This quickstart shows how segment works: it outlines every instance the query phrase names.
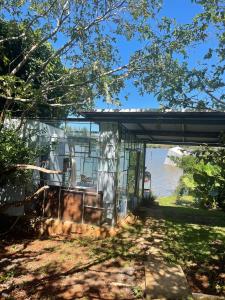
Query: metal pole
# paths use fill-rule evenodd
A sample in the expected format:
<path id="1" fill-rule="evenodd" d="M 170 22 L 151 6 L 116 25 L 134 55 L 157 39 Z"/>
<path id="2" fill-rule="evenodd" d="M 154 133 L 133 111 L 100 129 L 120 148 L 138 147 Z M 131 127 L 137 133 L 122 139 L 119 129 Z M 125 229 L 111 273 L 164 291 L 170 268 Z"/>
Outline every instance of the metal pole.
<path id="1" fill-rule="evenodd" d="M 116 151 L 115 155 L 116 159 L 116 170 L 114 180 L 114 195 L 113 219 L 113 223 L 114 227 L 117 223 L 118 221 L 118 211 L 119 193 L 118 189 L 119 179 L 119 165 L 120 157 L 121 139 L 121 128 L 119 127 L 119 123 L 117 123 L 117 135 L 118 133 L 117 147 L 115 147 L 115 151 Z"/>
<path id="2" fill-rule="evenodd" d="M 44 217 L 45 207 L 46 191 L 45 189 L 44 191 L 43 199 L 42 206 L 42 217 Z"/>
<path id="3" fill-rule="evenodd" d="M 144 190 L 145 176 L 145 168 L 146 154 L 146 143 L 144 143 L 143 148 L 143 170 L 142 185 L 142 198 L 144 198 Z"/>
<path id="4" fill-rule="evenodd" d="M 85 203 L 85 191 L 83 191 L 82 198 L 82 225 L 84 222 L 84 217 Z"/>
<path id="5" fill-rule="evenodd" d="M 61 198 L 61 185 L 59 188 L 58 204 L 58 219 L 60 219 L 60 215 L 62 215 L 60 213 L 61 209 L 60 205 L 61 207 L 61 200 L 60 202 Z"/>

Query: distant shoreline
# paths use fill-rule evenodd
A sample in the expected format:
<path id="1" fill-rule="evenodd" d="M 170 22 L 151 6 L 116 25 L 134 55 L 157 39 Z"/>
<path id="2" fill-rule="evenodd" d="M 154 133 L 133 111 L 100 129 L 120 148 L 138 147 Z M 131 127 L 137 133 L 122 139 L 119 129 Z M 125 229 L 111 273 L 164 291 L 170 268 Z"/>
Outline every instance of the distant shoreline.
<path id="1" fill-rule="evenodd" d="M 168 145 L 156 144 L 152 145 L 154 144 L 147 144 L 146 146 L 147 148 L 151 148 L 156 149 L 154 148 L 168 149 L 174 146 Z"/>
<path id="2" fill-rule="evenodd" d="M 179 146 L 179 145 L 172 145 L 162 144 L 164 145 L 160 144 L 146 144 L 146 148 L 150 149 L 150 148 L 154 149 L 158 148 L 159 149 L 168 149 Z M 190 151 L 193 150 L 197 149 L 201 146 L 194 146 L 180 145 L 180 146 L 182 149 L 186 149 Z"/>

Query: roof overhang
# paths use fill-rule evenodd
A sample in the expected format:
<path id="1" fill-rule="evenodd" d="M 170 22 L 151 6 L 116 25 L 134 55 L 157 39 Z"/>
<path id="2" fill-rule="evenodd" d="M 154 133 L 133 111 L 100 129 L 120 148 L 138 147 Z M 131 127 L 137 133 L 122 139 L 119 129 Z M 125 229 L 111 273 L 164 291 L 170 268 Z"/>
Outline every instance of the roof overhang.
<path id="1" fill-rule="evenodd" d="M 139 140 L 147 143 L 158 144 L 198 145 L 205 144 L 213 146 L 220 146 L 220 138 L 222 133 L 225 133 L 225 112 L 169 112 L 137 111 L 113 111 L 97 110 L 99 111 L 81 112 L 81 115 L 85 117 L 86 120 L 93 121 L 97 123 L 106 122 L 116 122 L 122 125 L 127 131 L 135 136 Z"/>

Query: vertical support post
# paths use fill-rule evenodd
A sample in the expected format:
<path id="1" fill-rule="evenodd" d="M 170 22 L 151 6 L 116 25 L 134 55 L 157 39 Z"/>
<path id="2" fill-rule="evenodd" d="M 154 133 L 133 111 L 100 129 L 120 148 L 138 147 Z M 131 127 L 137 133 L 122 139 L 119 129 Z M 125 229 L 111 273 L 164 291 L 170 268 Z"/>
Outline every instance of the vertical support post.
<path id="1" fill-rule="evenodd" d="M 139 188 L 140 172 L 140 151 L 137 151 L 136 149 L 137 160 L 135 170 L 135 195 L 138 199 L 139 197 Z"/>
<path id="2" fill-rule="evenodd" d="M 101 147 L 99 165 L 99 188 L 103 193 L 103 202 L 106 209 L 106 221 L 107 221 L 114 225 L 116 220 L 115 220 L 117 212 L 117 207 L 115 206 L 116 200 L 116 195 L 115 197 L 116 190 L 117 164 L 117 155 L 119 138 L 118 127 L 118 123 L 113 122 L 109 123 L 102 122 L 100 132 L 100 143 Z"/>
<path id="3" fill-rule="evenodd" d="M 83 190 L 82 195 L 82 218 L 81 223 L 84 224 L 84 218 L 85 204 L 85 198 L 86 194 L 85 196 L 85 190 Z"/>
<path id="4" fill-rule="evenodd" d="M 144 190 L 145 176 L 145 168 L 146 154 L 146 143 L 144 143 L 143 152 L 143 169 L 142 184 L 142 200 L 144 197 Z"/>
<path id="5" fill-rule="evenodd" d="M 58 203 L 58 219 L 60 219 L 61 215 L 61 192 L 62 188 L 60 184 L 59 188 Z"/>
<path id="6" fill-rule="evenodd" d="M 45 207 L 46 191 L 45 189 L 43 195 L 42 208 L 42 217 L 44 217 Z"/>
<path id="7" fill-rule="evenodd" d="M 121 139 L 121 134 L 119 126 L 119 123 L 118 125 L 118 135 L 117 146 L 115 150 L 116 152 L 115 156 L 116 160 L 116 165 L 115 182 L 114 187 L 115 191 L 114 196 L 114 205 L 113 209 L 114 209 L 113 213 L 114 221 L 114 225 L 116 225 L 118 220 L 118 211 L 117 213 L 118 206 L 119 194 L 118 190 L 119 176 L 119 163 L 120 157 Z"/>

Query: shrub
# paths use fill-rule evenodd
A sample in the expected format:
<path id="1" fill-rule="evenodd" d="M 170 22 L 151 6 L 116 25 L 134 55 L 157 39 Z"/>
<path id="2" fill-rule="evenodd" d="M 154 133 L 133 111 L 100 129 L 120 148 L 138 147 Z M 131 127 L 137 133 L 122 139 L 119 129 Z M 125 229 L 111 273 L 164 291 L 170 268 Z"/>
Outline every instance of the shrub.
<path id="1" fill-rule="evenodd" d="M 142 202 L 141 204 L 146 207 L 150 207 L 154 202 L 156 200 L 156 196 L 151 192 L 153 191 L 151 191 L 143 197 Z"/>
<path id="2" fill-rule="evenodd" d="M 184 175 L 181 177 L 178 192 L 180 196 L 188 193 L 194 197 L 196 202 L 199 207 L 208 208 L 220 208 L 225 210 L 225 147 L 218 148 L 214 148 L 205 146 L 193 151 L 190 155 L 188 155 L 176 160 L 178 166 L 183 169 Z"/>

